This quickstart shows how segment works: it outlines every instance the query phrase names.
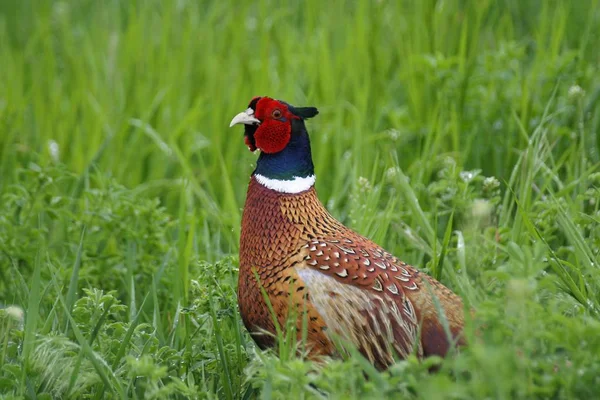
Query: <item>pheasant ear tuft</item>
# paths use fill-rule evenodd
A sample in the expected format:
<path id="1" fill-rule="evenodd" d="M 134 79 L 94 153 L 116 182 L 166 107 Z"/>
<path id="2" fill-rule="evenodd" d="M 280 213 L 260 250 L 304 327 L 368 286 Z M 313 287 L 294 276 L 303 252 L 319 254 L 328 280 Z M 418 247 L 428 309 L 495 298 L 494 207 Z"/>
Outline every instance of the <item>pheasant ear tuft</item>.
<path id="1" fill-rule="evenodd" d="M 302 119 L 306 119 L 314 117 L 319 113 L 318 109 L 315 107 L 294 107 L 290 109 L 292 113 L 302 118 Z"/>

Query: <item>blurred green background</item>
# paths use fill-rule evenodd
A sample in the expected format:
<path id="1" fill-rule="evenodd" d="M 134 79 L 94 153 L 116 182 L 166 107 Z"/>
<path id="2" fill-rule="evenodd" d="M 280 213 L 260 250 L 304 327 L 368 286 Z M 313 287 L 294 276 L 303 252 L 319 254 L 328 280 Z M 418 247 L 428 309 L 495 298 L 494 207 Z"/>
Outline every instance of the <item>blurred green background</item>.
<path id="1" fill-rule="evenodd" d="M 582 347 L 581 335 L 600 337 L 597 319 L 600 299 L 598 187 L 600 183 L 600 2 L 547 0 L 303 1 L 81 1 L 2 0 L 0 10 L 0 303 L 20 305 L 31 317 L 18 335 L 9 323 L 0 333 L 0 393 L 63 396 L 152 397 L 169 386 L 169 395 L 193 397 L 208 392 L 220 397 L 319 396 L 304 379 L 313 364 L 256 354 L 237 317 L 235 287 L 240 218 L 248 179 L 257 158 L 244 146 L 242 128 L 228 129 L 229 122 L 256 95 L 269 95 L 300 106 L 317 106 L 321 113 L 309 123 L 320 198 L 337 218 L 402 258 L 433 273 L 476 309 L 490 328 L 486 344 L 467 353 L 434 377 L 416 362 L 365 383 L 362 364 L 334 364 L 311 382 L 329 393 L 433 398 L 451 393 L 457 398 L 583 396 L 597 384 L 600 367 L 592 356 L 600 344 L 595 338 Z M 564 363 L 557 354 L 579 363 L 581 376 L 570 370 L 552 375 L 552 366 Z M 106 321 L 121 325 L 121 333 L 148 323 L 149 335 L 118 336 Z M 45 365 L 71 365 L 62 376 Z M 73 358 L 72 344 L 82 345 L 83 359 Z M 480 370 L 479 374 L 456 380 L 457 372 Z M 138 376 L 144 376 L 144 389 L 132 389 Z M 96 365 L 92 349 L 111 369 Z M 155 347 L 141 351 L 144 338 Z M 30 359 L 31 354 L 47 354 L 49 358 Z M 66 342 L 48 341 L 55 335 Z"/>
<path id="2" fill-rule="evenodd" d="M 270 2 L 146 1 L 46 1 L 10 0 L 0 3 L 1 112 L 3 127 L 0 142 L 2 187 L 15 181 L 16 166 L 25 165 L 35 153 L 40 164 L 54 162 L 50 150 L 55 145 L 58 160 L 80 176 L 96 167 L 130 188 L 142 184 L 172 209 L 178 206 L 179 182 L 186 179 L 199 217 L 220 228 L 225 252 L 235 252 L 237 229 L 246 183 L 256 157 L 245 150 L 240 129 L 228 129 L 228 121 L 256 95 L 270 95 L 298 105 L 317 105 L 322 114 L 310 124 L 321 197 L 341 203 L 359 175 L 370 175 L 393 150 L 401 167 L 425 180 L 434 172 L 439 156 L 452 155 L 461 167 L 482 169 L 485 174 L 506 179 L 528 139 L 519 130 L 529 131 L 538 123 L 554 89 L 564 93 L 576 83 L 590 95 L 584 113 L 597 109 L 600 35 L 596 1 L 483 1 L 475 5 L 461 1 L 398 2 L 394 1 L 344 2 L 292 1 L 282 5 Z M 570 131 L 557 132 L 556 155 L 571 144 Z M 598 136 L 590 135 L 586 148 L 594 162 L 598 162 Z M 588 131 L 598 132 L 599 120 L 596 112 Z"/>

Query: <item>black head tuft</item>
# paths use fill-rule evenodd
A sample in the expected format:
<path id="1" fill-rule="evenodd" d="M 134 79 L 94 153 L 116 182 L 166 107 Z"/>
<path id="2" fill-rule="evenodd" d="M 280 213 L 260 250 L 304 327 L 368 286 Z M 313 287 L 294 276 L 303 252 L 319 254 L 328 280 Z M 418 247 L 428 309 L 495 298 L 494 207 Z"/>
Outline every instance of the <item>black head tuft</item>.
<path id="1" fill-rule="evenodd" d="M 291 112 L 295 115 L 303 119 L 308 119 L 316 116 L 319 112 L 317 108 L 315 107 L 295 107 L 284 101 L 278 100 L 282 103 L 283 103 L 287 105 L 290 112 Z"/>
<path id="2" fill-rule="evenodd" d="M 314 117 L 319 113 L 318 109 L 315 107 L 296 107 L 290 106 L 289 108 L 292 113 L 298 116 L 303 119 L 306 119 Z"/>

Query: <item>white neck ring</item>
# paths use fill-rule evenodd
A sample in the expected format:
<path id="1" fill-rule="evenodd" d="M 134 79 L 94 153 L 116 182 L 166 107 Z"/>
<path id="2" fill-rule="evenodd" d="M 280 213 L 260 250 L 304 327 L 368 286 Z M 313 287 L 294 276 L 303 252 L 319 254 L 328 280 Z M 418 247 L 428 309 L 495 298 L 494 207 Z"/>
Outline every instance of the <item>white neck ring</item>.
<path id="1" fill-rule="evenodd" d="M 255 174 L 256 181 L 262 185 L 272 190 L 283 193 L 288 193 L 290 194 L 299 193 L 307 190 L 314 186 L 316 180 L 315 175 L 311 175 L 306 177 L 295 177 L 290 180 L 284 180 L 268 178 L 264 176 L 259 174 Z"/>

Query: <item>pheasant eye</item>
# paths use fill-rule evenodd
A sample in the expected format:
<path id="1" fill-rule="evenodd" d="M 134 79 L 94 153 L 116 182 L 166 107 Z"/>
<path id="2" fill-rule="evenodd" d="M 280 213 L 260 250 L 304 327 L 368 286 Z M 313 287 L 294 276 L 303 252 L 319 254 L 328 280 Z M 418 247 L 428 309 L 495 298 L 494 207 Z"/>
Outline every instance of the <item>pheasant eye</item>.
<path id="1" fill-rule="evenodd" d="M 276 119 L 277 119 L 281 118 L 282 114 L 282 113 L 279 109 L 275 109 L 272 113 L 272 117 Z"/>

